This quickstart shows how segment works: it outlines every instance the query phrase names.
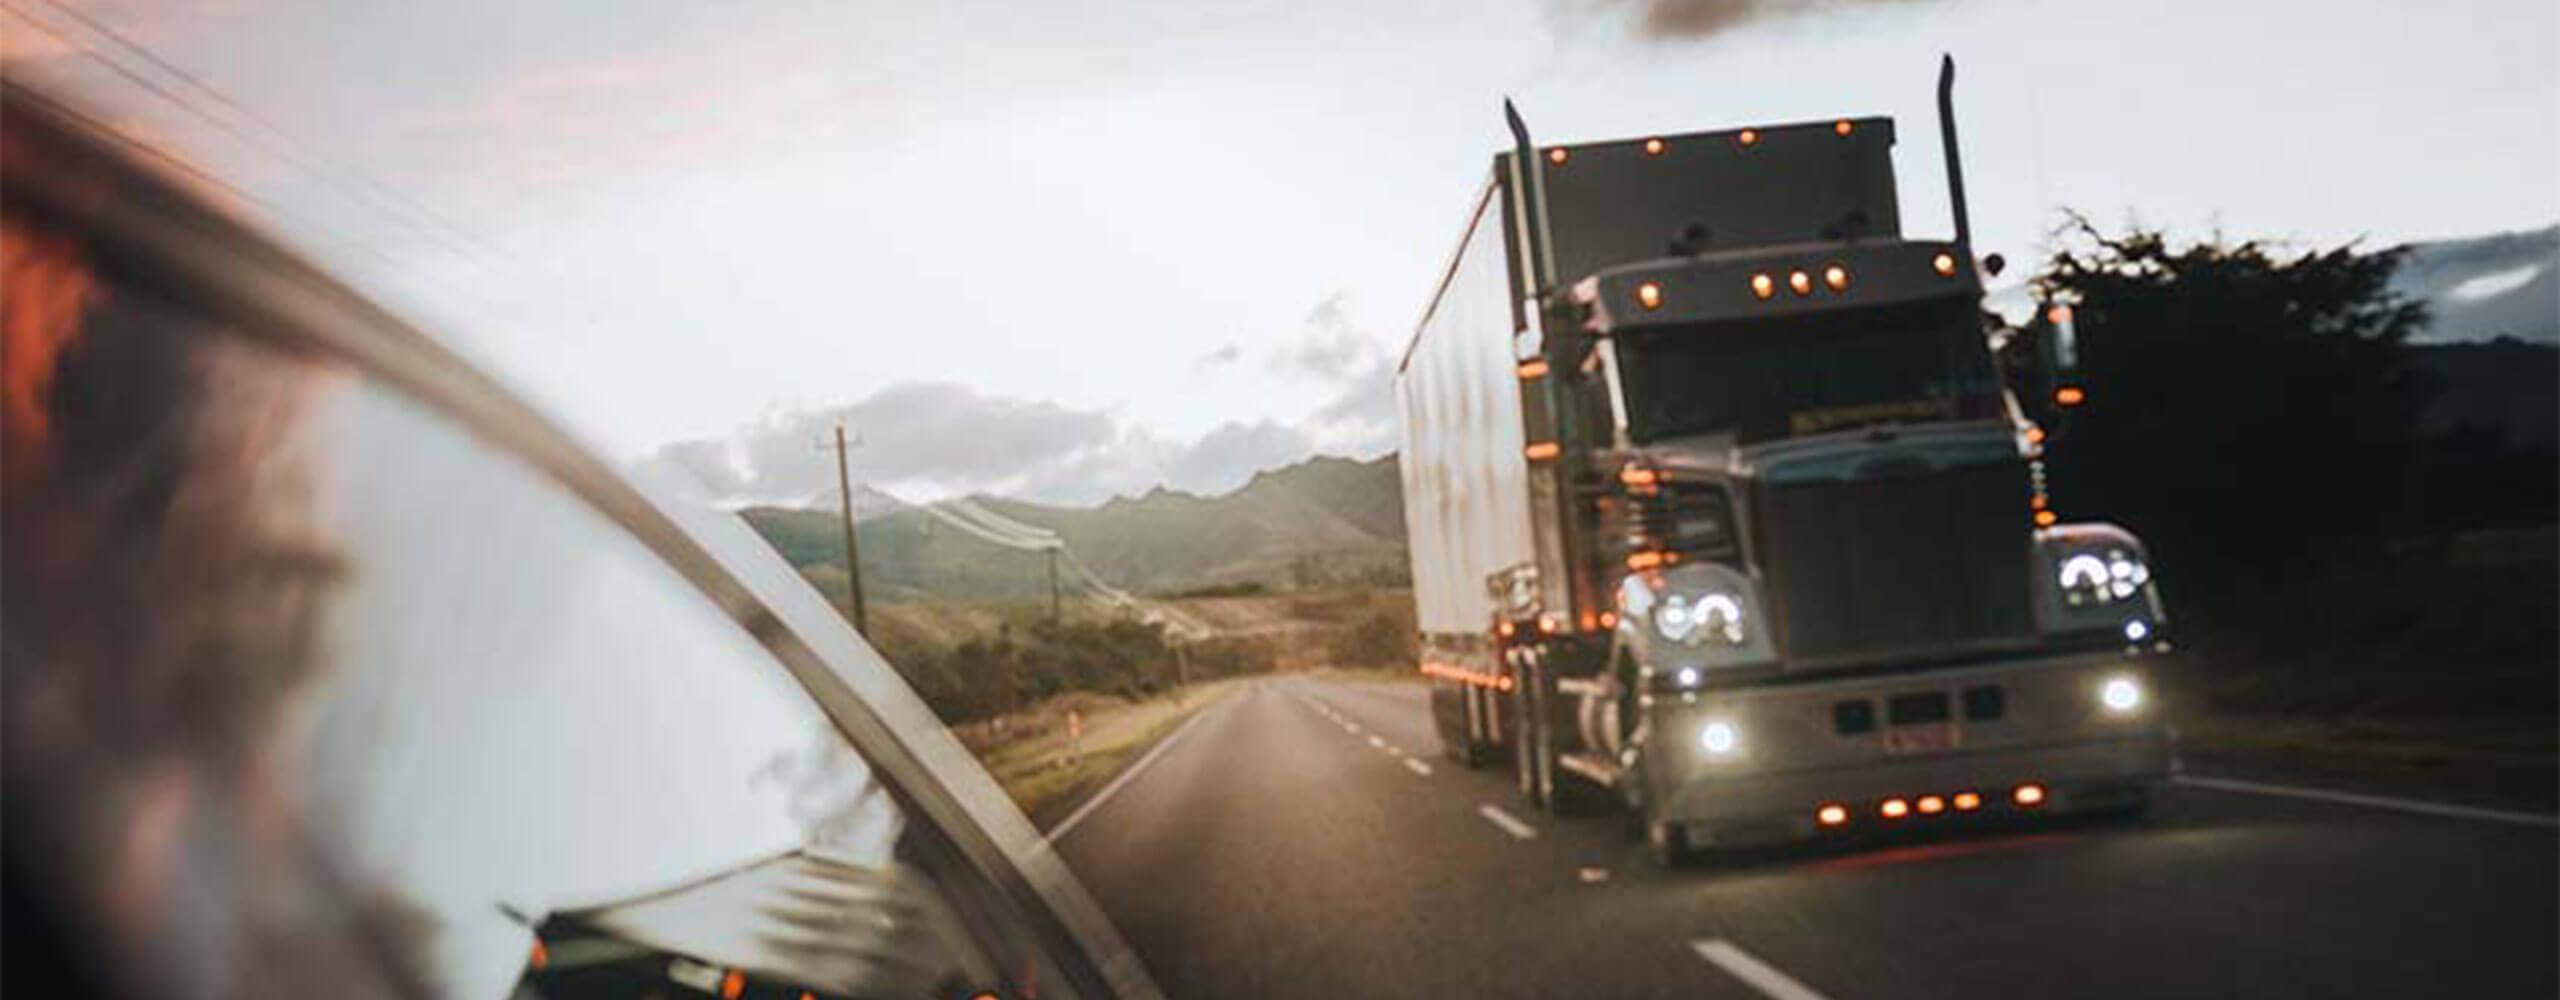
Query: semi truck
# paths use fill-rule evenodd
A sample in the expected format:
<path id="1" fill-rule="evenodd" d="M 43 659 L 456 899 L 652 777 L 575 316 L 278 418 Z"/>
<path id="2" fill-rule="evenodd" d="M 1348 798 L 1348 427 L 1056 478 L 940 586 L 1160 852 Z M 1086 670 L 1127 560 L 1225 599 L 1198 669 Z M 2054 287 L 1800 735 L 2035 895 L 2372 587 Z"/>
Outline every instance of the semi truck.
<path id="1" fill-rule="evenodd" d="M 2041 458 L 2059 418 L 2089 396 L 2069 369 L 2069 303 L 2040 303 L 2035 320 L 2015 329 L 1983 308 L 1984 282 L 2002 263 L 1972 247 L 1952 103 L 1954 62 L 1941 63 L 1936 97 L 1954 235 L 1936 240 L 1902 232 L 1889 117 L 1858 117 L 1541 147 L 1507 102 L 1512 147 L 1497 154 L 1395 377 L 1420 663 L 1445 753 L 1468 766 L 1507 765 L 1528 800 L 1559 812 L 1612 802 L 1626 808 L 1657 860 L 1678 864 L 1702 850 L 2029 813 L 2141 811 L 2172 765 L 2173 737 L 2144 669 L 2169 649 L 2165 615 L 2142 541 L 2115 524 L 2064 522 L 2046 495 Z"/>

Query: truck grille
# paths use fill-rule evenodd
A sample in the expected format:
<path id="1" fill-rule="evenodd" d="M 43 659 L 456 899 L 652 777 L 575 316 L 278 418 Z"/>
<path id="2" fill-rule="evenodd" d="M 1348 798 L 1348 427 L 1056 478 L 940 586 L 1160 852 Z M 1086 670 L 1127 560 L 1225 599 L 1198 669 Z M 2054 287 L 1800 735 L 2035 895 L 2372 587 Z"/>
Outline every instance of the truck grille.
<path id="1" fill-rule="evenodd" d="M 2027 645 L 2035 638 L 2028 580 L 2030 533 L 2025 522 L 2026 479 L 2023 464 L 2013 459 L 1937 469 L 1924 462 L 1876 462 L 1848 477 L 1762 483 L 1758 528 L 1782 654 L 1795 669 L 1895 659 L 1924 659 L 1967 650 Z"/>

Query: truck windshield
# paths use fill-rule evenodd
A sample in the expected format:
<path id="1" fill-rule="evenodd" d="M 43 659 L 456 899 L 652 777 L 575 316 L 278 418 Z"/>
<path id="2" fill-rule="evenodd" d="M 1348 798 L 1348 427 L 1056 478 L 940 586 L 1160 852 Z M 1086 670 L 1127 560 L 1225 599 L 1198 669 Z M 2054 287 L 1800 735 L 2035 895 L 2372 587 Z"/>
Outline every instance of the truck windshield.
<path id="1" fill-rule="evenodd" d="M 1805 435 L 1869 424 L 1990 417 L 1997 413 L 1997 384 L 1978 316 L 1970 299 L 1954 298 L 1923 303 L 1771 319 L 1714 322 L 1627 332 L 1619 337 L 1630 434 L 1639 442 L 1730 429 L 1743 441 Z"/>

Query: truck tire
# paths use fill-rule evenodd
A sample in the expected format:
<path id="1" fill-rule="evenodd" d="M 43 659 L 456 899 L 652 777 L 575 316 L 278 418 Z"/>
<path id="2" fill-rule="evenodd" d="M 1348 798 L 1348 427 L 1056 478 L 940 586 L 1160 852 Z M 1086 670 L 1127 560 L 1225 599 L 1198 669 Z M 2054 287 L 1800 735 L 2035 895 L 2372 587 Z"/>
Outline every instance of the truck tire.
<path id="1" fill-rule="evenodd" d="M 1698 857 L 1698 851 L 1689 843 L 1685 828 L 1679 824 L 1655 819 L 1649 808 L 1644 815 L 1643 823 L 1648 857 L 1660 869 L 1677 869 L 1693 865 Z"/>

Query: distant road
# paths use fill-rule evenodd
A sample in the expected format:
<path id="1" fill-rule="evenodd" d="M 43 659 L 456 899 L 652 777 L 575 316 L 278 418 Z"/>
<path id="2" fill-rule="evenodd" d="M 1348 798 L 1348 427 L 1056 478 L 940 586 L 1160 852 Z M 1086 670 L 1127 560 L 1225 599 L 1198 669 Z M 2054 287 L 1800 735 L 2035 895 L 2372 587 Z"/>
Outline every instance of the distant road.
<path id="1" fill-rule="evenodd" d="M 1502 771 L 1465 771 L 1439 757 L 1421 686 L 1299 677 L 1258 681 L 1206 710 L 1058 837 L 1063 853 L 1172 997 L 1656 997 L 1802 1000 L 1922 997 L 2560 997 L 2560 833 L 2532 814 L 2403 812 L 2400 800 L 2309 800 L 2286 786 L 2173 786 L 2143 824 L 2075 825 L 1839 851 L 1793 852 L 1674 872 L 1653 870 L 1613 816 L 1556 820 L 1524 807 Z"/>

